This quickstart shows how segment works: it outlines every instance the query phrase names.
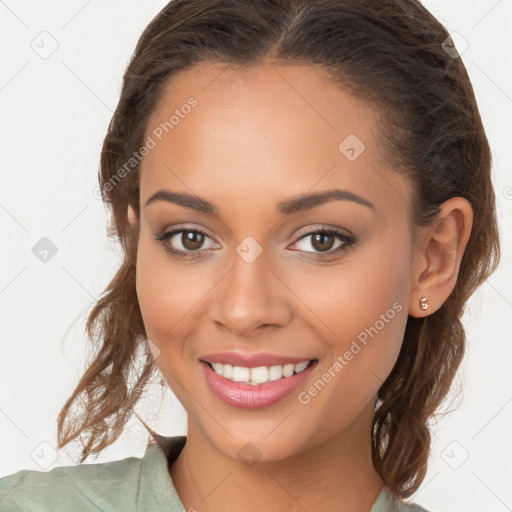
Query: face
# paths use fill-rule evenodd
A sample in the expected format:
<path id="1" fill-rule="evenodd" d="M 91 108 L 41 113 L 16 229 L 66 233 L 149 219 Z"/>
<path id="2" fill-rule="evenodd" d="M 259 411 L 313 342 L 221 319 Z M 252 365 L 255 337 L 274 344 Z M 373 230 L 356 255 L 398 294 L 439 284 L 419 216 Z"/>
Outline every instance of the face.
<path id="1" fill-rule="evenodd" d="M 310 67 L 267 65 L 233 70 L 210 64 L 185 71 L 173 78 L 147 126 L 147 153 L 140 168 L 140 229 L 137 262 L 137 294 L 148 338 L 158 347 L 157 365 L 189 415 L 189 433 L 200 435 L 225 455 L 236 458 L 240 449 L 251 442 L 264 460 L 278 460 L 305 451 L 345 433 L 355 426 L 368 432 L 377 391 L 393 367 L 402 345 L 411 289 L 414 253 L 411 228 L 409 183 L 386 162 L 378 130 L 378 111 L 341 89 Z M 185 195 L 195 196 L 194 204 Z"/>

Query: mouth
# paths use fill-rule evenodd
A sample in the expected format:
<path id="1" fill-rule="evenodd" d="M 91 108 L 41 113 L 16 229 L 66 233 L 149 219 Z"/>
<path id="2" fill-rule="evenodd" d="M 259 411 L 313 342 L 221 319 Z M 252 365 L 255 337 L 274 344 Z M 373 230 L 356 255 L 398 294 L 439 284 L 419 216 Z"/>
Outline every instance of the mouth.
<path id="1" fill-rule="evenodd" d="M 309 375 L 318 364 L 318 359 L 310 359 L 288 358 L 296 360 L 290 362 L 282 361 L 286 364 L 277 364 L 252 366 L 249 358 L 241 362 L 238 356 L 239 365 L 221 362 L 222 355 L 199 360 L 207 382 L 214 394 L 224 402 L 235 407 L 251 409 L 266 407 L 276 403 L 292 393 Z M 232 357 L 228 358 L 224 358 L 234 362 Z"/>
<path id="2" fill-rule="evenodd" d="M 292 364 L 252 367 L 236 366 L 215 362 L 205 361 L 215 373 L 233 382 L 243 382 L 254 386 L 291 377 L 304 371 L 314 360 L 306 360 L 296 364 Z"/>

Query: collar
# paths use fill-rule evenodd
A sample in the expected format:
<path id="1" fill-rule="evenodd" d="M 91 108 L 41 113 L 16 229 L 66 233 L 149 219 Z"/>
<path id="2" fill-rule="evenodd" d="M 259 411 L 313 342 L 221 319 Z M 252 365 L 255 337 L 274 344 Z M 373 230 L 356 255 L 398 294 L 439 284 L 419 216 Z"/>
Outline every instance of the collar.
<path id="1" fill-rule="evenodd" d="M 152 434 L 156 442 L 148 444 L 141 465 L 138 491 L 137 496 L 137 510 L 143 512 L 150 512 L 157 511 L 166 512 L 170 511 L 177 512 L 186 512 L 180 500 L 169 473 L 169 467 L 178 456 L 186 442 L 186 436 L 166 437 Z"/>
<path id="2" fill-rule="evenodd" d="M 177 458 L 186 443 L 187 436 L 174 436 L 170 437 L 162 436 L 153 431 L 146 426 L 155 442 L 148 444 L 142 462 L 137 501 L 137 510 L 148 512 L 157 511 L 166 512 L 170 511 L 177 512 L 187 512 L 180 500 L 169 473 L 169 467 Z M 394 497 L 388 487 L 384 486 L 370 512 L 427 512 L 420 507 L 405 503 Z"/>

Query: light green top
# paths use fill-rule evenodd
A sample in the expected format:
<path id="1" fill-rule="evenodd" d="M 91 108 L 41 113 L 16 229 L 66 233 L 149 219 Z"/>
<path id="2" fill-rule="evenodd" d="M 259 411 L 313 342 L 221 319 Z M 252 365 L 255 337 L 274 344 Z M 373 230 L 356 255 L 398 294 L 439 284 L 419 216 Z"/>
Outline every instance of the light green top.
<path id="1" fill-rule="evenodd" d="M 29 470 L 22 470 L 12 475 L 0 479 L 0 512 L 62 512 L 112 512 L 116 511 L 129 512 L 186 512 L 173 485 L 168 469 L 180 453 L 186 441 L 186 436 L 167 437 L 157 436 L 157 444 L 148 444 L 143 458 L 130 457 L 117 461 L 65 467 L 57 467 L 48 472 Z M 419 506 L 405 503 L 394 498 L 385 486 L 370 512 L 428 512 Z"/>

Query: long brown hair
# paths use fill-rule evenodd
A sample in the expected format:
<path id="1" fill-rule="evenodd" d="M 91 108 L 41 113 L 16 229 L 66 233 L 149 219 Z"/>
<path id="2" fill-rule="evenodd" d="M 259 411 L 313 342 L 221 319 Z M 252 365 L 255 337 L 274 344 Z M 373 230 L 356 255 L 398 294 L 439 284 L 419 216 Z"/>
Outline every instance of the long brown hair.
<path id="1" fill-rule="evenodd" d="M 89 314 L 86 329 L 96 351 L 86 371 L 58 416 L 58 442 L 60 448 L 79 436 L 83 446 L 80 462 L 117 440 L 157 365 L 153 362 L 147 363 L 131 382 L 138 346 L 147 339 L 135 289 L 137 230 L 128 223 L 126 215 L 128 205 L 139 211 L 139 166 L 119 172 L 144 142 L 149 117 L 164 93 L 165 82 L 176 73 L 203 62 L 215 62 L 238 66 L 259 64 L 261 59 L 320 67 L 343 88 L 375 104 L 383 115 L 380 130 L 389 159 L 413 183 L 412 219 L 417 226 L 434 222 L 441 203 L 454 196 L 466 197 L 473 209 L 474 225 L 463 256 L 455 289 L 437 312 L 423 318 L 408 318 L 402 349 L 393 370 L 380 389 L 373 421 L 372 444 L 373 464 L 394 495 L 405 498 L 416 491 L 425 475 L 430 446 L 429 421 L 447 394 L 464 353 L 465 333 L 460 319 L 467 299 L 495 269 L 499 260 L 499 243 L 492 183 L 490 151 L 469 78 L 460 57 L 444 50 L 449 33 L 417 0 L 189 0 L 174 0 L 162 9 L 143 32 L 124 75 L 121 95 L 104 140 L 99 178 L 104 200 L 112 211 L 112 231 L 123 247 L 123 264 Z"/>

